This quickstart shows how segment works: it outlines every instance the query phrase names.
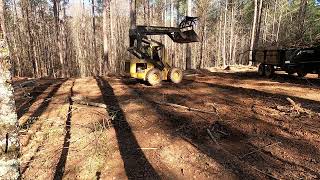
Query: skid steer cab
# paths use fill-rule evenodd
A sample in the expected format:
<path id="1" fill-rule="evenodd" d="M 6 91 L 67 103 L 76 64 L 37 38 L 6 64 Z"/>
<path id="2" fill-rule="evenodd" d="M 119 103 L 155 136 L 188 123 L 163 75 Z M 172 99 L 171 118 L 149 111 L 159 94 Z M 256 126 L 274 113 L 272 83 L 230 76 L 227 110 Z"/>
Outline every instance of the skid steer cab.
<path id="1" fill-rule="evenodd" d="M 160 84 L 164 80 L 169 80 L 174 83 L 180 83 L 183 79 L 183 72 L 180 68 L 176 68 L 169 66 L 166 56 L 165 46 L 161 42 L 154 40 L 148 37 L 155 35 L 168 35 L 174 42 L 179 43 L 185 43 L 198 42 L 199 40 L 198 36 L 194 30 L 194 26 L 197 19 L 196 17 L 185 17 L 185 19 L 180 23 L 179 27 L 169 27 L 147 26 L 137 26 L 136 29 L 131 29 L 129 33 L 130 37 L 130 46 L 127 50 L 132 54 L 130 61 L 126 62 L 126 71 L 129 72 L 131 77 L 134 78 L 146 81 L 152 86 Z"/>

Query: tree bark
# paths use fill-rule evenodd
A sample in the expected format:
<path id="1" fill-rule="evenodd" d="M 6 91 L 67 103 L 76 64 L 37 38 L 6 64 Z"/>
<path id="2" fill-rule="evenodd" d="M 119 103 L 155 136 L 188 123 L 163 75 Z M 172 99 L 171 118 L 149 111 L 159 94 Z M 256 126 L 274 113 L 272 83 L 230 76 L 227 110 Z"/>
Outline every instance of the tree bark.
<path id="1" fill-rule="evenodd" d="M 59 57 L 61 68 L 61 77 L 65 77 L 66 70 L 65 67 L 65 63 L 63 49 L 63 40 L 60 36 L 60 28 L 59 11 L 59 4 L 60 0 L 53 0 L 53 9 L 55 22 L 56 40 L 57 45 L 59 50 Z"/>
<path id="2" fill-rule="evenodd" d="M 136 29 L 136 0 L 130 0 L 130 29 Z"/>
<path id="3" fill-rule="evenodd" d="M 297 34 L 297 38 L 296 36 L 297 41 L 302 42 L 303 42 L 304 30 L 305 19 L 306 13 L 307 8 L 308 0 L 301 0 L 300 2 L 299 15 L 298 13 L 297 24 L 298 29 Z"/>
<path id="4" fill-rule="evenodd" d="M 226 51 L 226 41 L 227 25 L 227 18 L 228 4 L 228 0 L 226 0 L 225 3 L 226 3 L 225 5 L 224 20 L 223 36 L 223 41 L 222 54 L 223 64 L 223 68 L 227 67 L 226 66 L 226 58 L 227 60 Z"/>
<path id="5" fill-rule="evenodd" d="M 230 29 L 230 33 L 229 48 L 229 64 L 232 64 L 233 60 L 232 52 L 233 50 L 234 33 L 234 14 L 235 6 L 234 4 L 232 5 L 231 16 Z"/>
<path id="6" fill-rule="evenodd" d="M 254 0 L 254 16 L 252 28 L 251 39 L 250 51 L 249 60 L 249 66 L 253 65 L 253 59 L 255 46 L 253 45 L 255 45 L 256 29 L 257 23 L 258 7 L 258 0 Z"/>
<path id="7" fill-rule="evenodd" d="M 191 69 L 192 67 L 192 57 L 191 48 L 190 44 L 187 44 L 186 47 L 186 69 Z M 187 14 L 188 16 L 192 16 L 192 0 L 188 0 L 187 3 Z"/>
<path id="8" fill-rule="evenodd" d="M 101 74 L 105 74 L 105 72 L 106 68 L 108 71 L 110 67 L 108 66 L 109 62 L 109 57 L 108 59 L 109 54 L 108 37 L 108 17 L 110 10 L 110 0 L 104 0 L 103 9 L 103 51 L 104 49 L 103 57 L 104 61 L 102 67 L 103 67 L 102 69 L 103 73 Z"/>
<path id="9" fill-rule="evenodd" d="M 1 24 L 2 36 L 0 41 L 3 46 L 1 47 L 0 62 L 0 125 L 0 179 L 11 179 L 15 180 L 20 178 L 20 173 L 19 169 L 20 164 L 18 159 L 19 155 L 19 148 L 20 150 L 18 135 L 18 121 L 15 106 L 12 83 L 12 75 L 10 71 L 11 67 L 8 55 L 9 55 L 9 50 L 7 45 L 4 12 L 4 4 L 3 0 L 0 0 L 0 12 Z"/>
<path id="10" fill-rule="evenodd" d="M 259 40 L 261 29 L 262 16 L 263 10 L 263 0 L 260 0 L 259 3 L 259 8 L 257 18 L 257 22 L 258 20 L 257 25 L 256 32 L 254 42 L 254 49 L 258 46 Z"/>

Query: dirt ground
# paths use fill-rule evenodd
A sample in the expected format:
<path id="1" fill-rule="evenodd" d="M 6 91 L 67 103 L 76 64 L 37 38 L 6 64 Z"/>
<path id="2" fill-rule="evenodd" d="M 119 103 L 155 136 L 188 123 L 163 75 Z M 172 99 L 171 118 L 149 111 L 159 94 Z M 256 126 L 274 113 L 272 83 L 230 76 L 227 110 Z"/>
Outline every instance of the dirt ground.
<path id="1" fill-rule="evenodd" d="M 185 79 L 180 85 L 164 81 L 161 86 L 153 87 L 132 79 L 121 77 L 96 77 L 77 79 L 41 79 L 31 80 L 20 78 L 15 81 L 17 109 L 21 131 L 21 171 L 24 179 L 224 179 L 320 179 L 320 80 L 313 76 L 302 78 L 280 74 L 271 79 L 258 77 L 254 69 L 237 71 L 232 70 L 211 72 L 207 70 L 187 71 Z M 170 106 L 169 103 L 190 107 L 188 108 Z"/>

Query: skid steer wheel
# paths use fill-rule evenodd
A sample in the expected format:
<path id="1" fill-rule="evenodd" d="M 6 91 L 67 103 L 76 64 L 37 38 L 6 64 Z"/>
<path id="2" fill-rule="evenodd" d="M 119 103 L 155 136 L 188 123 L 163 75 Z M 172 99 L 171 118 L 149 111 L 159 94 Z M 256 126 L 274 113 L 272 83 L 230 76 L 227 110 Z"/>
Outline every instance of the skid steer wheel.
<path id="1" fill-rule="evenodd" d="M 264 64 L 260 64 L 258 68 L 258 72 L 259 76 L 264 76 L 265 74 L 265 65 Z"/>
<path id="2" fill-rule="evenodd" d="M 149 84 L 153 86 L 160 84 L 162 80 L 161 74 L 160 70 L 153 68 L 155 69 L 151 69 L 147 74 L 147 77 L 146 78 Z"/>
<path id="3" fill-rule="evenodd" d="M 177 84 L 181 82 L 183 78 L 183 73 L 181 69 L 179 68 L 173 68 L 169 71 L 168 75 L 168 79 L 172 82 Z"/>
<path id="4" fill-rule="evenodd" d="M 269 65 L 265 66 L 265 75 L 269 78 L 273 76 L 274 74 L 274 67 L 272 65 Z"/>

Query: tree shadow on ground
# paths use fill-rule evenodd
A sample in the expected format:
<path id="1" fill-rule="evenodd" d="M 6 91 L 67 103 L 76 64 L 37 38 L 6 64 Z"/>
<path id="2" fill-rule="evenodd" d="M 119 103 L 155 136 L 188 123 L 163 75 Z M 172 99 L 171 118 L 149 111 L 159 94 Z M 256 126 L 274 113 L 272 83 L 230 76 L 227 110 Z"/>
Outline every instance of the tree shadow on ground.
<path id="1" fill-rule="evenodd" d="M 203 82 L 199 82 L 191 80 L 184 80 L 189 82 L 187 83 L 190 85 L 195 84 L 193 85 L 201 84 L 199 85 L 204 84 L 211 88 L 217 88 L 222 89 L 229 90 L 229 93 L 233 95 L 239 95 L 237 96 L 247 95 L 251 97 L 253 96 L 258 97 L 256 96 L 264 97 L 279 98 L 283 100 L 284 101 L 286 101 L 287 96 L 288 97 L 301 104 L 304 105 L 308 104 L 308 108 L 313 111 L 316 112 L 320 113 L 320 102 L 312 100 L 302 98 L 293 96 L 278 94 L 261 91 L 254 89 L 250 89 L 241 87 L 237 87 L 225 85 L 221 85 L 212 83 Z"/>
<path id="2" fill-rule="evenodd" d="M 126 172 L 127 177 L 130 179 L 160 179 L 160 178 L 156 171 L 152 166 L 144 154 L 139 145 L 132 131 L 131 127 L 127 121 L 123 111 L 120 106 L 118 101 L 111 86 L 107 81 L 100 77 L 96 77 L 96 80 L 99 87 L 103 96 L 104 103 L 107 105 L 107 112 L 110 117 L 114 117 L 112 123 L 115 130 L 120 152 L 122 158 L 124 163 L 124 167 Z"/>
<path id="3" fill-rule="evenodd" d="M 30 117 L 27 122 L 26 122 L 19 127 L 22 129 L 26 129 L 30 128 L 43 113 L 47 110 L 48 106 L 51 102 L 53 97 L 58 91 L 61 86 L 66 80 L 67 79 L 63 80 L 54 86 L 53 88 L 48 94 L 42 103 L 33 113 Z M 31 162 L 34 160 L 35 156 L 34 154 L 22 169 L 22 174 L 27 170 Z M 41 146 L 39 146 L 36 151 L 36 153 L 39 151 L 40 147 Z M 48 87 L 45 88 L 47 89 L 49 88 L 51 83 L 48 83 Z M 36 100 L 36 97 L 33 99 Z M 43 92 L 45 91 L 44 89 Z M 38 96 L 41 94 L 37 95 Z"/>
<path id="4" fill-rule="evenodd" d="M 69 103 L 69 107 L 68 111 L 67 118 L 65 126 L 65 131 L 66 133 L 64 138 L 64 142 L 62 148 L 61 154 L 58 162 L 56 166 L 56 170 L 54 174 L 54 180 L 61 180 L 63 177 L 65 169 L 66 161 L 68 156 L 70 143 L 71 135 L 71 126 L 72 110 L 73 102 L 72 100 L 73 94 L 74 80 L 70 89 L 70 95 L 68 99 Z"/>
<path id="5" fill-rule="evenodd" d="M 27 102 L 26 102 L 21 106 L 17 110 L 18 119 L 20 119 L 23 115 L 24 114 L 29 110 L 32 105 L 42 93 L 48 89 L 52 84 L 53 83 L 49 82 L 36 87 L 32 89 L 31 93 L 29 95 L 31 99 Z"/>
<path id="6" fill-rule="evenodd" d="M 161 119 L 163 127 L 168 127 L 173 130 L 171 135 L 175 136 L 177 135 L 186 140 L 195 147 L 225 167 L 225 169 L 229 169 L 241 179 L 259 179 L 263 176 L 269 178 L 273 176 L 267 172 L 271 169 L 278 174 L 281 175 L 280 171 L 284 170 L 283 165 L 289 165 L 304 169 L 305 172 L 319 177 L 319 173 L 314 170 L 301 165 L 295 164 L 280 158 L 268 152 L 261 152 L 262 155 L 253 154 L 251 159 L 239 159 L 237 152 L 248 153 L 252 149 L 257 149 L 258 147 L 251 143 L 241 144 L 238 137 L 244 138 L 242 143 L 247 141 L 247 137 L 256 136 L 263 138 L 269 136 L 264 134 L 247 134 L 245 135 L 235 128 L 228 124 L 223 127 L 233 134 L 232 138 L 228 139 L 229 143 L 233 144 L 238 144 L 239 149 L 238 152 L 234 150 L 225 151 L 218 146 L 212 146 L 210 143 L 203 141 L 206 127 L 210 127 L 210 124 L 197 124 L 190 115 L 181 113 L 160 105 L 154 101 L 154 97 L 149 95 L 151 90 L 146 89 L 142 90 L 135 88 L 132 90 L 153 107 L 153 108 Z M 229 89 L 232 95 L 241 95 L 244 93 L 250 95 L 257 93 L 266 97 L 275 96 L 283 98 L 288 97 L 279 95 L 261 92 L 254 90 L 247 89 L 228 86 L 224 86 L 212 84 L 206 84 L 210 87 L 219 88 L 225 88 Z M 285 148 L 299 152 L 299 148 L 304 147 L 303 143 L 299 142 L 299 144 L 293 139 L 286 138 L 279 134 L 275 131 L 271 131 L 272 137 L 268 137 L 271 139 L 276 139 L 283 143 Z M 312 154 L 320 154 L 317 148 L 310 144 L 307 148 L 311 151 L 306 155 L 312 156 Z M 176 129 L 180 129 L 184 124 L 189 127 L 176 133 Z M 308 102 L 317 104 L 319 103 L 307 100 Z M 182 84 L 180 88 L 185 88 Z M 303 99 L 298 99 L 301 101 L 306 101 Z M 240 123 L 250 123 L 244 121 Z M 266 171 L 265 173 L 261 173 L 261 171 Z M 234 145 L 233 145 L 233 147 L 238 147 Z M 308 151 L 304 151 L 306 154 Z"/>
<path id="7" fill-rule="evenodd" d="M 195 125 L 190 117 L 191 116 L 179 114 L 175 111 L 165 109 L 160 105 L 156 103 L 151 99 L 144 95 L 142 91 L 134 89 L 134 92 L 139 95 L 139 97 L 149 103 L 160 117 L 161 117 L 161 121 L 165 120 L 165 122 L 162 122 L 162 128 L 167 129 L 165 126 L 169 126 L 169 129 L 173 130 L 171 135 L 180 137 L 190 142 L 194 147 L 198 149 L 203 153 L 207 155 L 215 160 L 226 168 L 231 170 L 241 179 L 255 179 L 259 177 L 247 170 L 242 164 L 238 162 L 234 159 L 232 154 L 225 153 L 220 149 L 216 147 L 208 147 L 203 141 L 205 140 L 202 137 L 206 135 L 204 128 L 210 126 L 210 124 L 203 124 L 203 123 Z M 185 126 L 188 128 L 182 129 L 179 128 Z M 180 132 L 175 132 L 178 128 Z"/>
<path id="8" fill-rule="evenodd" d="M 320 86 L 320 79 L 312 78 L 304 77 L 306 78 L 301 78 L 293 75 L 283 74 L 276 73 L 272 78 L 260 77 L 257 72 L 237 72 L 233 73 L 215 72 L 211 72 L 207 70 L 200 70 L 206 75 L 212 76 L 216 76 L 230 78 L 240 80 L 265 80 L 275 82 L 284 83 L 288 83 L 305 86 L 306 85 L 310 85 L 315 86 L 319 88 Z"/>
<path id="9" fill-rule="evenodd" d="M 27 129 L 33 125 L 39 117 L 40 116 L 47 110 L 49 104 L 51 103 L 52 99 L 52 98 L 57 92 L 61 86 L 66 80 L 64 80 L 64 81 L 54 86 L 53 88 L 46 97 L 42 103 L 33 113 L 28 119 L 26 123 L 25 121 L 20 127 L 22 129 Z"/>

